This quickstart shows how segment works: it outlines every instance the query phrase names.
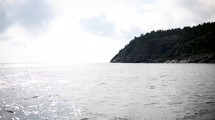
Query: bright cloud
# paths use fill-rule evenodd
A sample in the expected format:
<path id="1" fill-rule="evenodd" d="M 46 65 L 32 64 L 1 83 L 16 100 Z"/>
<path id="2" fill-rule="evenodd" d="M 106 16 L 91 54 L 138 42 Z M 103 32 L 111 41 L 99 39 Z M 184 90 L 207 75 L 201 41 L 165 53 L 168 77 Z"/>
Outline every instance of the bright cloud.
<path id="1" fill-rule="evenodd" d="M 126 44 L 135 36 L 138 36 L 142 33 L 150 32 L 152 30 L 165 29 L 196 25 L 205 22 L 214 21 L 215 17 L 215 4 L 214 0 L 163 0 L 92 0 L 18 0 L 0 0 L 0 62 L 65 62 L 69 63 L 102 62 L 107 62 Z"/>

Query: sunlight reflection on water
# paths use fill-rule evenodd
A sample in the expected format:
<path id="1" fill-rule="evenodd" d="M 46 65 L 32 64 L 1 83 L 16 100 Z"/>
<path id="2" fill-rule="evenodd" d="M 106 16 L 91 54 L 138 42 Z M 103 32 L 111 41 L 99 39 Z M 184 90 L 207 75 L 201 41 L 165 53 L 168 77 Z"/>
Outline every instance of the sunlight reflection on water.
<path id="1" fill-rule="evenodd" d="M 73 119 L 92 120 L 101 119 L 112 120 L 133 119 L 131 120 L 156 119 L 166 120 L 179 119 L 211 119 L 215 118 L 215 68 L 215 64 L 91 64 L 87 65 L 81 65 L 59 66 L 48 65 L 44 66 L 36 65 L 27 65 L 23 66 L 19 65 L 0 66 L 0 119 L 15 119 L 13 120 L 26 119 L 43 120 L 47 119 L 52 120 L 56 119 L 65 120 Z"/>

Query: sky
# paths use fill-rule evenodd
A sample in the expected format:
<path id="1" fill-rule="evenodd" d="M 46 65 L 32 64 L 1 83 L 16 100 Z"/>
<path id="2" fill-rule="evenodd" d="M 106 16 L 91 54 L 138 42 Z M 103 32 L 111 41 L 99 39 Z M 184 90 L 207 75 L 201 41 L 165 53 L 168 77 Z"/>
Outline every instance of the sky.
<path id="1" fill-rule="evenodd" d="M 205 22 L 215 22 L 215 0 L 0 0 L 0 63 L 48 62 L 71 63 L 86 63 L 109 62 L 113 56 L 136 36 L 155 30 L 175 28 L 182 28 L 185 26 L 192 26 L 204 23 Z"/>

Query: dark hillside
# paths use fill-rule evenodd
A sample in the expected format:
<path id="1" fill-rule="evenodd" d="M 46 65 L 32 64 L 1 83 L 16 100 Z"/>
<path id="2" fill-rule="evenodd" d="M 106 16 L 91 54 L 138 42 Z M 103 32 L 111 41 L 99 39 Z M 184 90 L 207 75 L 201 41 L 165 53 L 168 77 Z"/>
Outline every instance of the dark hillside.
<path id="1" fill-rule="evenodd" d="M 147 33 L 138 37 L 134 37 L 134 39 L 114 56 L 111 61 L 111 62 L 116 63 L 114 62 L 129 63 L 142 63 L 140 62 L 146 63 L 169 62 L 175 62 L 198 63 L 214 63 L 215 61 L 215 23 L 205 23 L 200 25 L 192 27 L 185 27 L 182 29 L 178 28 L 176 29 L 164 30 L 152 31 L 149 33 Z"/>

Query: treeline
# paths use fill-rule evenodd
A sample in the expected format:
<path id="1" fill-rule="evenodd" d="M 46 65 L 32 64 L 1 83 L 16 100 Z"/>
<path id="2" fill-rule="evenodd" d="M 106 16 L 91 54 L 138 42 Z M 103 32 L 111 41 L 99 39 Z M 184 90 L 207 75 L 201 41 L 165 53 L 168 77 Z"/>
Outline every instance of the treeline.
<path id="1" fill-rule="evenodd" d="M 187 59 L 191 57 L 192 56 L 197 56 L 201 58 L 204 56 L 209 57 L 210 57 L 210 61 L 208 57 L 206 61 L 201 61 L 204 62 L 213 62 L 215 51 L 215 24 L 214 22 L 210 22 L 208 23 L 204 23 L 197 26 L 191 27 L 185 27 L 182 29 L 178 28 L 174 29 L 164 30 L 151 31 L 150 33 L 142 34 L 138 37 L 134 37 L 134 39 L 130 41 L 130 43 L 120 50 L 118 54 L 114 56 L 111 62 L 135 63 L 146 62 L 165 62 L 171 60 L 178 60 L 178 61 Z"/>

